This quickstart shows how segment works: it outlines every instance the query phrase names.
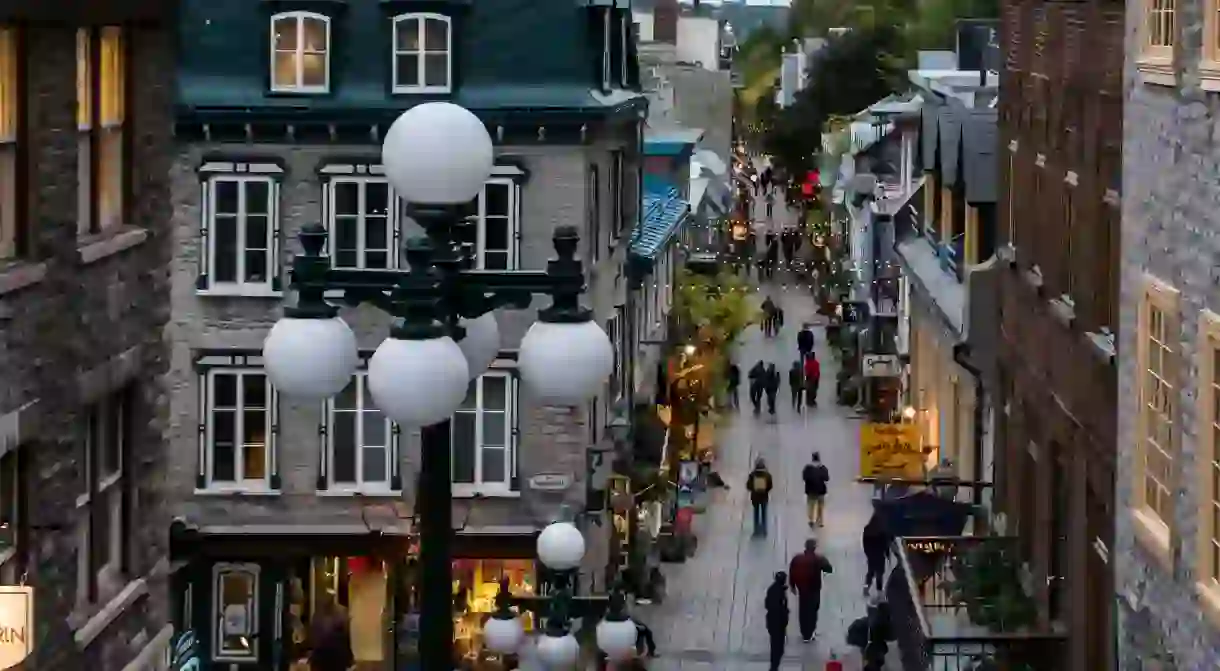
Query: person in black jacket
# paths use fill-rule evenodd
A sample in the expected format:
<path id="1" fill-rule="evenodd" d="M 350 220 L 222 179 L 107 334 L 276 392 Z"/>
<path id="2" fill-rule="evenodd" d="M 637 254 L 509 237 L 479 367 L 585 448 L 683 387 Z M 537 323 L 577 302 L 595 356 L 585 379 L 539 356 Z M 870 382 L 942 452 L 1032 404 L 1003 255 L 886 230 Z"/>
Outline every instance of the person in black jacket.
<path id="1" fill-rule="evenodd" d="M 776 413 L 776 401 L 781 382 L 779 374 L 774 363 L 770 363 L 767 367 L 764 390 L 766 395 L 769 415 L 774 416 Z"/>
<path id="2" fill-rule="evenodd" d="M 755 462 L 754 468 L 747 478 L 746 488 L 750 493 L 750 498 L 752 507 L 754 536 L 767 536 L 767 512 L 770 493 L 773 488 L 773 479 L 766 466 L 764 459 L 760 457 Z"/>
<path id="3" fill-rule="evenodd" d="M 804 323 L 797 335 L 797 344 L 799 353 L 802 361 L 812 354 L 815 344 L 815 339 L 809 323 Z"/>
<path id="4" fill-rule="evenodd" d="M 770 671 L 778 671 L 783 657 L 786 645 L 786 635 L 789 619 L 789 611 L 787 595 L 787 575 L 781 571 L 776 573 L 772 585 L 768 587 L 764 601 L 765 615 L 765 622 L 770 640 Z"/>
<path id="5" fill-rule="evenodd" d="M 730 408 L 739 409 L 739 399 L 740 369 L 736 363 L 730 362 L 726 374 L 728 403 Z"/>
<path id="6" fill-rule="evenodd" d="M 862 545 L 866 560 L 867 569 L 864 590 L 866 595 L 874 581 L 878 591 L 882 590 L 882 583 L 886 570 L 886 566 L 890 552 L 890 540 L 888 532 L 879 514 L 875 512 L 862 531 Z"/>
<path id="7" fill-rule="evenodd" d="M 749 373 L 749 387 L 750 399 L 753 406 L 753 410 L 755 415 L 761 414 L 761 403 L 766 385 L 767 370 L 763 361 L 759 360 L 751 369 Z"/>
<path id="8" fill-rule="evenodd" d="M 829 473 L 827 468 L 821 461 L 819 452 L 813 452 L 811 463 L 805 466 L 802 472 L 802 478 L 807 499 L 808 523 L 811 528 L 824 526 L 824 516 L 825 498 L 828 492 Z"/>
<path id="9" fill-rule="evenodd" d="M 800 361 L 795 361 L 790 368 L 788 372 L 788 382 L 792 397 L 792 407 L 799 413 L 802 407 L 802 399 L 805 383 L 803 369 Z"/>

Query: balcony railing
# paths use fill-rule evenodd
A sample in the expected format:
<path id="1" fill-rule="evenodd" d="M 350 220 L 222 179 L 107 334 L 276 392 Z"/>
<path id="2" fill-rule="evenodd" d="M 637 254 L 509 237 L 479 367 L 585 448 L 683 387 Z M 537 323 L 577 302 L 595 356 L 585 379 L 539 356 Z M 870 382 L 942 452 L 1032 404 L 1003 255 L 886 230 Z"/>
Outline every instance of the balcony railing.
<path id="1" fill-rule="evenodd" d="M 937 536 L 933 537 L 904 537 L 896 539 L 897 565 L 891 574 L 886 588 L 903 671 L 1064 671 L 1065 665 L 1066 635 L 1038 625 L 1037 602 L 1022 590 L 1022 569 L 1016 537 Z"/>

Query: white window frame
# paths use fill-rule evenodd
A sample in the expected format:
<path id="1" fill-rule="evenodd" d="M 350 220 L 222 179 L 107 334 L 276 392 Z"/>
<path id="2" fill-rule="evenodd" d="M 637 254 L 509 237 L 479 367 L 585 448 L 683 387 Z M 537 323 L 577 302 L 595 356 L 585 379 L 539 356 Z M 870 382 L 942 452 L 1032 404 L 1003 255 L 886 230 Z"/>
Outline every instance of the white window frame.
<path id="1" fill-rule="evenodd" d="M 478 377 L 475 409 L 460 410 L 454 414 L 475 414 L 475 463 L 473 483 L 462 483 L 452 482 L 452 489 L 454 498 L 489 497 L 507 498 L 520 496 L 520 491 L 513 489 L 513 484 L 517 477 L 518 468 L 518 444 L 517 419 L 520 407 L 520 394 L 518 381 L 513 369 L 492 369 Z M 482 481 L 483 461 L 483 385 L 482 380 L 491 377 L 506 379 L 506 407 L 504 412 L 506 444 L 504 450 L 506 481 L 486 483 Z"/>
<path id="2" fill-rule="evenodd" d="M 368 251 L 366 245 L 367 189 L 369 184 L 384 184 L 387 191 L 387 203 L 386 226 L 388 267 L 375 269 L 395 269 L 399 267 L 402 254 L 399 244 L 399 224 L 400 198 L 385 177 L 373 176 L 331 176 L 326 183 L 326 220 L 328 233 L 328 252 L 336 268 L 357 269 L 367 269 L 366 258 Z M 357 221 L 357 239 L 358 261 L 356 266 L 338 266 L 337 246 L 338 242 L 337 226 L 336 187 L 341 184 L 356 184 L 358 189 L 356 222 Z"/>
<path id="3" fill-rule="evenodd" d="M 129 447 L 126 442 L 130 437 L 127 414 L 129 400 L 123 389 L 106 396 L 90 406 L 84 417 L 86 423 L 84 449 L 85 491 L 77 496 L 75 504 L 78 513 L 77 604 L 104 602 L 122 581 L 124 545 L 127 530 L 124 523 L 126 501 L 123 490 L 123 479 L 127 465 L 125 457 Z M 92 522 L 94 503 L 107 506 L 109 527 L 105 529 L 107 549 L 107 562 L 91 570 L 94 547 Z M 98 430 L 119 440 L 113 472 L 99 478 L 95 469 L 99 468 L 99 456 L 106 447 L 95 442 Z M 105 416 L 101 421 L 118 421 L 118 427 L 94 427 L 93 423 L 95 409 L 100 409 Z M 96 491 L 91 493 L 90 487 L 97 476 Z M 96 585 L 96 594 L 91 598 L 90 589 Z"/>
<path id="4" fill-rule="evenodd" d="M 276 471 L 277 447 L 278 395 L 264 369 L 260 367 L 244 366 L 216 366 L 208 369 L 203 376 L 204 385 L 200 422 L 203 432 L 198 458 L 204 461 L 204 491 L 218 493 L 264 493 L 273 491 L 271 479 Z M 235 414 L 234 439 L 235 479 L 231 482 L 217 482 L 214 478 L 214 454 L 215 432 L 214 418 L 215 404 L 215 380 L 220 375 L 237 375 L 238 405 L 231 409 Z M 244 478 L 244 443 L 240 438 L 243 432 L 246 411 L 244 402 L 243 379 L 247 375 L 264 375 L 267 408 L 264 407 L 266 436 L 264 477 L 251 479 Z"/>
<path id="5" fill-rule="evenodd" d="M 225 662 L 242 663 L 259 662 L 259 636 L 260 632 L 259 611 L 259 593 L 261 586 L 261 566 L 251 563 L 215 563 L 212 570 L 210 627 L 212 643 L 211 650 L 211 658 L 213 662 Z M 222 651 L 223 631 L 221 625 L 224 615 L 220 608 L 222 592 L 220 585 L 222 577 L 228 574 L 245 574 L 253 578 L 253 587 L 250 600 L 247 604 L 247 622 L 249 626 L 251 643 L 251 655 L 243 655 L 227 654 Z"/>
<path id="6" fill-rule="evenodd" d="M 453 87 L 453 23 L 451 17 L 443 14 L 415 12 L 395 16 L 392 21 L 392 89 L 394 93 L 450 93 Z M 427 52 L 425 43 L 426 27 L 428 21 L 439 21 L 446 25 L 447 42 L 444 53 L 446 57 L 446 85 L 426 85 L 426 54 L 430 53 L 437 54 L 441 52 Z M 399 23 L 410 20 L 418 20 L 418 50 L 414 51 L 401 49 L 397 41 Z M 400 84 L 398 59 L 403 55 L 415 55 L 418 59 L 417 65 L 418 85 Z"/>
<path id="7" fill-rule="evenodd" d="M 336 409 L 333 397 L 325 401 L 324 408 L 327 420 L 326 453 L 327 464 L 326 481 L 328 494 L 394 494 L 402 489 L 392 487 L 395 471 L 395 463 L 399 457 L 398 443 L 396 436 L 398 429 L 383 412 L 385 446 L 370 446 L 383 448 L 385 453 L 385 480 L 381 482 L 364 482 L 364 462 L 366 447 L 364 443 L 364 413 L 369 412 L 380 412 L 372 403 L 372 398 L 367 386 L 367 371 L 357 371 L 352 378 L 352 383 L 356 385 L 356 409 Z M 335 450 L 335 419 L 338 414 L 357 414 L 355 425 L 355 482 L 336 482 L 334 478 Z"/>
<path id="8" fill-rule="evenodd" d="M 203 183 L 203 235 L 206 239 L 206 262 L 203 267 L 207 278 L 207 286 L 196 291 L 202 295 L 264 297 L 278 297 L 283 293 L 276 288 L 280 270 L 280 248 L 278 242 L 280 185 L 278 180 L 266 175 L 224 173 L 209 175 Z M 217 237 L 216 214 L 216 191 L 219 183 L 238 183 L 238 206 L 237 219 L 239 248 L 237 263 L 238 278 L 245 278 L 245 233 L 247 210 L 247 185 L 251 183 L 262 183 L 268 187 L 268 218 L 266 235 L 267 263 L 266 280 L 258 282 L 241 281 L 233 282 L 221 282 L 216 279 Z"/>
<path id="9" fill-rule="evenodd" d="M 274 14 L 270 19 L 269 49 L 270 55 L 269 70 L 269 80 L 270 90 L 274 92 L 303 93 L 329 93 L 332 46 L 331 19 L 327 15 L 304 11 L 291 11 Z M 324 82 L 320 85 L 304 85 L 304 57 L 307 53 L 304 48 L 304 24 L 306 20 L 316 20 L 321 22 L 325 29 L 324 66 Z M 275 72 L 276 56 L 280 53 L 292 53 L 295 66 L 295 83 L 290 85 L 281 84 L 277 85 Z M 291 51 L 281 51 L 277 49 L 275 40 L 277 24 L 283 21 L 294 21 L 296 33 L 296 47 Z"/>
<path id="10" fill-rule="evenodd" d="M 511 178 L 493 176 L 486 181 L 477 198 L 477 210 L 478 226 L 475 250 L 475 269 L 485 269 L 485 257 L 487 238 L 487 187 L 491 185 L 507 186 L 509 195 L 508 204 L 508 253 L 507 270 L 518 270 L 519 260 L 517 240 L 520 234 L 520 185 L 518 181 Z"/>
<path id="11" fill-rule="evenodd" d="M 611 151 L 610 185 L 611 215 L 610 229 L 612 245 L 616 245 L 623 232 L 624 206 L 624 195 L 626 172 L 624 152 L 620 150 Z"/>
<path id="12" fill-rule="evenodd" d="M 601 88 L 604 90 L 610 90 L 612 85 L 612 76 L 613 72 L 612 63 L 612 11 L 609 7 L 602 10 L 603 40 L 601 76 Z"/>
<path id="13" fill-rule="evenodd" d="M 620 68 L 620 86 L 625 89 L 629 86 L 629 50 L 630 32 L 629 28 L 631 19 L 628 11 L 624 10 L 620 16 L 620 45 L 621 49 Z"/>

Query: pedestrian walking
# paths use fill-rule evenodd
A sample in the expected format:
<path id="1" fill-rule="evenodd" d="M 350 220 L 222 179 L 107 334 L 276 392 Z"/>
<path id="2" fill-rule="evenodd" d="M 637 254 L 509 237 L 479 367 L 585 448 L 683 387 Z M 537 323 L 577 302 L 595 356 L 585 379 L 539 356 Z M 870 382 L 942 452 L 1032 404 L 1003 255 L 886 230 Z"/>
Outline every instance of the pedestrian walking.
<path id="1" fill-rule="evenodd" d="M 651 629 L 634 615 L 632 619 L 637 629 L 637 637 L 636 646 L 638 654 L 650 657 L 657 657 L 657 648 L 654 635 Z"/>
<path id="2" fill-rule="evenodd" d="M 777 336 L 782 327 L 783 327 L 785 314 L 783 308 L 777 306 L 775 314 L 775 333 Z"/>
<path id="3" fill-rule="evenodd" d="M 310 654 L 309 663 L 311 671 L 347 671 L 354 661 L 351 645 L 350 629 L 347 614 L 342 606 L 332 601 L 322 600 L 311 622 L 309 637 Z"/>
<path id="4" fill-rule="evenodd" d="M 755 462 L 754 470 L 748 476 L 746 487 L 750 494 L 753 518 L 753 524 L 754 536 L 767 536 L 767 516 L 770 493 L 773 487 L 773 480 L 763 458 L 759 457 Z"/>
<path id="5" fill-rule="evenodd" d="M 789 619 L 789 609 L 787 595 L 787 575 L 781 570 L 775 574 L 773 583 L 768 588 L 764 599 L 765 617 L 765 622 L 770 641 L 770 671 L 779 671 L 786 645 L 786 636 Z"/>
<path id="6" fill-rule="evenodd" d="M 817 358 L 816 353 L 811 352 L 804 362 L 806 387 L 805 398 L 808 407 L 817 407 L 817 399 L 821 376 L 820 362 Z"/>
<path id="7" fill-rule="evenodd" d="M 806 322 L 802 324 L 801 330 L 797 333 L 797 343 L 798 349 L 802 362 L 813 352 L 815 345 L 815 337 L 811 328 L 811 324 Z"/>
<path id="8" fill-rule="evenodd" d="M 788 383 L 790 388 L 792 400 L 792 406 L 795 411 L 799 413 L 802 409 L 802 398 L 805 385 L 803 368 L 800 361 L 794 361 L 788 372 Z"/>
<path id="9" fill-rule="evenodd" d="M 829 560 L 817 552 L 817 540 L 807 539 L 804 551 L 793 557 L 789 567 L 792 591 L 798 595 L 798 622 L 802 638 L 806 642 L 811 641 L 816 633 L 823 581 L 823 575 L 834 572 Z"/>
<path id="10" fill-rule="evenodd" d="M 847 643 L 860 650 L 864 664 L 863 671 L 882 671 L 888 651 L 888 642 L 895 639 L 888 604 L 880 595 L 871 598 L 864 616 L 853 621 L 849 626 L 847 632 Z"/>
<path id="11" fill-rule="evenodd" d="M 771 297 L 767 296 L 762 303 L 761 308 L 763 315 L 763 321 L 762 328 L 765 337 L 769 337 L 774 334 L 775 314 L 777 308 Z"/>
<path id="12" fill-rule="evenodd" d="M 765 198 L 766 216 L 769 222 L 773 221 L 773 217 L 775 200 L 775 195 L 768 190 L 766 193 Z"/>
<path id="13" fill-rule="evenodd" d="M 878 592 L 882 592 L 884 578 L 889 556 L 891 552 L 891 538 L 879 513 L 874 512 L 871 518 L 862 531 L 862 547 L 865 555 L 867 568 L 864 589 L 866 594 L 874 583 Z"/>
<path id="14" fill-rule="evenodd" d="M 824 516 L 825 498 L 828 492 L 829 472 L 826 466 L 822 463 L 819 452 L 813 452 L 812 461 L 803 468 L 802 475 L 807 502 L 808 523 L 811 528 L 824 526 Z"/>
<path id="15" fill-rule="evenodd" d="M 736 363 L 730 362 L 726 373 L 727 381 L 727 394 L 729 407 L 733 409 L 739 409 L 739 401 L 740 369 Z"/>
<path id="16" fill-rule="evenodd" d="M 761 411 L 761 403 L 766 383 L 766 367 L 763 361 L 759 360 L 751 369 L 749 373 L 749 392 L 754 414 L 759 415 Z"/>
<path id="17" fill-rule="evenodd" d="M 775 417 L 776 412 L 776 405 L 777 397 L 780 386 L 780 375 L 776 368 L 776 364 L 772 363 L 768 365 L 766 376 L 766 385 L 764 389 L 766 396 L 769 416 Z"/>
<path id="18" fill-rule="evenodd" d="M 772 233 L 768 233 L 768 242 L 766 252 L 766 257 L 765 262 L 767 278 L 769 279 L 773 277 L 778 262 L 779 254 L 779 244 L 776 236 Z"/>

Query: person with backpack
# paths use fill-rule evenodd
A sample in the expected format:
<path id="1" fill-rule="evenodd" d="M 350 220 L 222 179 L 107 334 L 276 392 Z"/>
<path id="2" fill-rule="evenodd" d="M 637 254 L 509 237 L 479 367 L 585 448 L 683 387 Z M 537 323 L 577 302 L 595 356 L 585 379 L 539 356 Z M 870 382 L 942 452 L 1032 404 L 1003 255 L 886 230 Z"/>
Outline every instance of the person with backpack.
<path id="1" fill-rule="evenodd" d="M 792 408 L 800 414 L 802 406 L 802 398 L 805 384 L 803 368 L 800 361 L 794 361 L 788 372 L 788 382 L 792 397 Z"/>
<path id="2" fill-rule="evenodd" d="M 825 498 L 828 492 L 829 473 L 827 467 L 822 463 L 819 452 L 813 452 L 811 463 L 805 466 L 802 472 L 802 478 L 807 499 L 808 523 L 811 528 L 824 526 L 824 516 Z"/>
<path id="3" fill-rule="evenodd" d="M 811 352 L 810 356 L 805 359 L 804 368 L 806 389 L 805 390 L 805 398 L 807 406 L 812 407 L 817 407 L 817 397 L 820 384 L 821 373 L 819 360 L 817 359 L 816 354 Z"/>
<path id="4" fill-rule="evenodd" d="M 760 457 L 755 460 L 754 468 L 747 478 L 746 488 L 750 493 L 750 500 L 752 508 L 754 536 L 767 536 L 767 514 L 770 494 L 773 488 L 773 478 L 767 469 L 764 458 Z"/>
<path id="5" fill-rule="evenodd" d="M 780 375 L 777 370 L 775 364 L 769 364 L 766 372 L 765 385 L 764 390 L 767 398 L 768 414 L 773 417 L 776 415 L 776 403 L 779 387 L 780 389 Z"/>
<path id="6" fill-rule="evenodd" d="M 790 563 L 789 570 L 791 589 L 798 597 L 798 621 L 802 638 L 806 642 L 812 641 L 816 633 L 824 574 L 833 573 L 833 568 L 828 559 L 817 551 L 817 540 L 807 539 L 804 551 L 794 556 Z"/>
<path id="7" fill-rule="evenodd" d="M 751 369 L 749 373 L 749 393 L 755 417 L 761 413 L 761 403 L 766 384 L 767 368 L 761 359 Z"/>

